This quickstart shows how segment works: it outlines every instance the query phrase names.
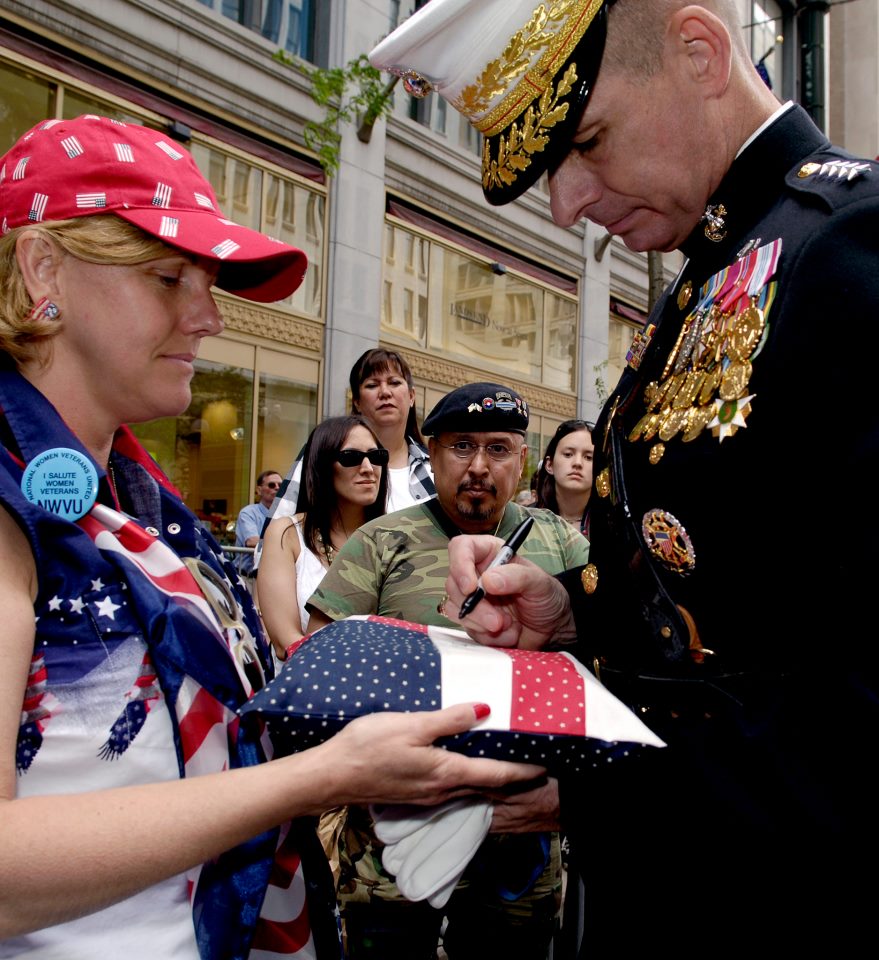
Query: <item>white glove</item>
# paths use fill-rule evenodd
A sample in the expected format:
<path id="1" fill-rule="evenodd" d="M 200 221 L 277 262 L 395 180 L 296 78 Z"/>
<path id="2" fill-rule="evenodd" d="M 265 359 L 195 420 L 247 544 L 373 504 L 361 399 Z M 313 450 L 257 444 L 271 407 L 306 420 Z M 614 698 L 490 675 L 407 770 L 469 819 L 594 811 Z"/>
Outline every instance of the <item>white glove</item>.
<path id="1" fill-rule="evenodd" d="M 375 823 L 375 832 L 378 839 L 386 845 L 382 854 L 382 862 L 386 870 L 396 877 L 397 886 L 406 898 L 415 901 L 426 900 L 437 909 L 446 904 L 466 867 L 487 835 L 492 817 L 492 802 L 480 798 L 468 797 L 432 807 L 420 807 L 411 805 L 371 806 L 370 811 Z"/>

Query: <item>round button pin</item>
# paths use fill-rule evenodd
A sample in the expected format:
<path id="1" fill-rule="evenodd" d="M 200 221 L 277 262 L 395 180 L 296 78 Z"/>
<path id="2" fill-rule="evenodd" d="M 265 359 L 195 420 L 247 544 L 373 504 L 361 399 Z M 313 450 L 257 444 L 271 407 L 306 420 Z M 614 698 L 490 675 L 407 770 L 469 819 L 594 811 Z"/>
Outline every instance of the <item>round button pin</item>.
<path id="1" fill-rule="evenodd" d="M 74 521 L 79 519 L 89 512 L 97 498 L 98 476 L 95 466 L 85 455 L 71 448 L 58 447 L 46 450 L 27 464 L 21 482 L 21 488 L 24 495 L 30 502 L 65 519 Z"/>

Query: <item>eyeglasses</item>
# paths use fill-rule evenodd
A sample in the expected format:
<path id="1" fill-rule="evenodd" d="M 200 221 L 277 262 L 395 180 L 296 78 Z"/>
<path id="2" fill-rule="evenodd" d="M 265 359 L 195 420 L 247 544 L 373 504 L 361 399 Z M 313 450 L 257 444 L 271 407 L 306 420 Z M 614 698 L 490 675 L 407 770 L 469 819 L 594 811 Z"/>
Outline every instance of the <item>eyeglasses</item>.
<path id="1" fill-rule="evenodd" d="M 271 481 L 263 483 L 264 487 L 275 490 L 279 489 L 281 484 L 278 482 Z"/>
<path id="2" fill-rule="evenodd" d="M 388 464 L 389 460 L 389 451 L 384 448 L 374 448 L 368 451 L 364 451 L 352 448 L 348 448 L 338 451 L 335 459 L 344 467 L 348 468 L 359 467 L 366 457 L 373 466 L 384 466 Z"/>
<path id="3" fill-rule="evenodd" d="M 468 440 L 460 440 L 450 444 L 446 444 L 436 441 L 439 445 L 451 451 L 459 460 L 472 460 L 479 450 L 483 450 L 492 461 L 501 462 L 508 460 L 516 452 L 502 443 L 479 444 Z"/>

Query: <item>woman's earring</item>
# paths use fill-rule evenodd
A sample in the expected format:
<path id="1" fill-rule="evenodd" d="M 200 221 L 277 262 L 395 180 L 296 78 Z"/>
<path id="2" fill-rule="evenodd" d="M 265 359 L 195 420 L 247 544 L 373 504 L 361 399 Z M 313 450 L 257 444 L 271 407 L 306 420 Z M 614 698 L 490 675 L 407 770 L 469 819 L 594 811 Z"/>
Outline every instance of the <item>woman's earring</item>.
<path id="1" fill-rule="evenodd" d="M 47 297 L 43 297 L 35 303 L 27 318 L 32 321 L 53 320 L 57 319 L 60 314 L 60 308 Z"/>

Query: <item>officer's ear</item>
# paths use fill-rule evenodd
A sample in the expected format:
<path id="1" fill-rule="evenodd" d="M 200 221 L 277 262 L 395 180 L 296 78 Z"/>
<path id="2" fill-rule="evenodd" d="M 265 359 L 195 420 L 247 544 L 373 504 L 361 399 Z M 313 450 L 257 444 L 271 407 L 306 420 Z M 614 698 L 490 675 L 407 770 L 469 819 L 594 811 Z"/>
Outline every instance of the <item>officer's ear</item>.
<path id="1" fill-rule="evenodd" d="M 672 16 L 667 37 L 679 64 L 684 71 L 687 79 L 701 86 L 703 95 L 717 98 L 726 90 L 730 80 L 732 52 L 732 41 L 728 30 L 723 21 L 703 6 L 691 5 L 680 9 Z"/>

